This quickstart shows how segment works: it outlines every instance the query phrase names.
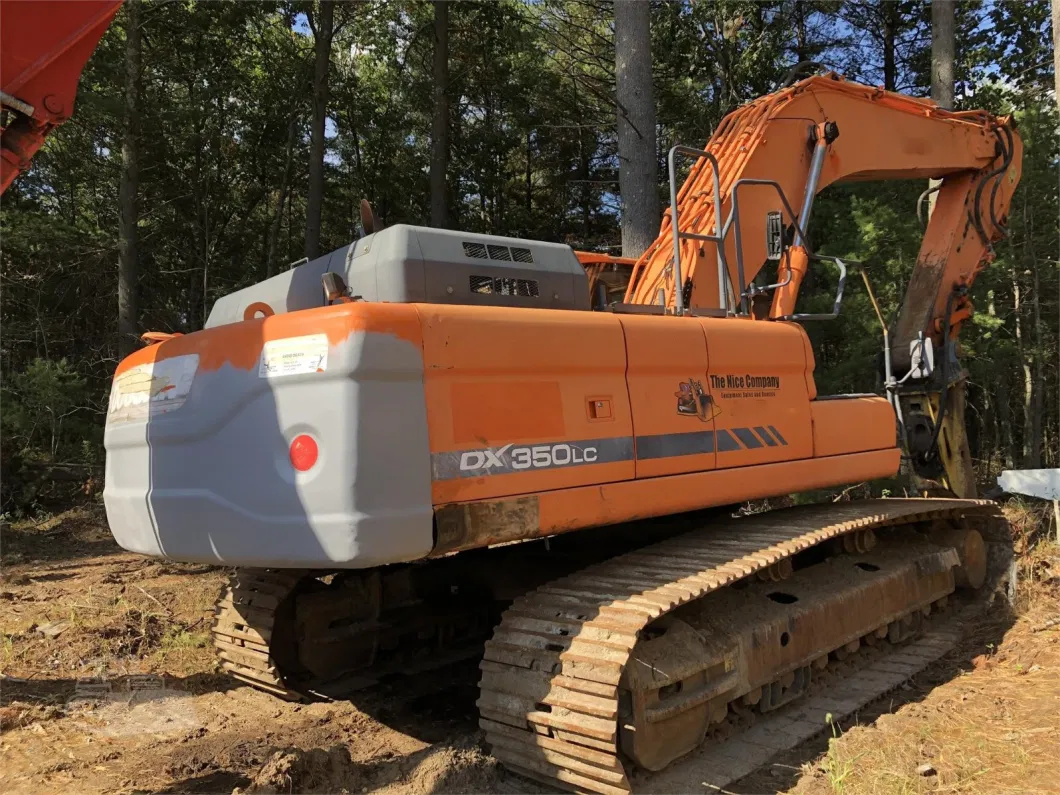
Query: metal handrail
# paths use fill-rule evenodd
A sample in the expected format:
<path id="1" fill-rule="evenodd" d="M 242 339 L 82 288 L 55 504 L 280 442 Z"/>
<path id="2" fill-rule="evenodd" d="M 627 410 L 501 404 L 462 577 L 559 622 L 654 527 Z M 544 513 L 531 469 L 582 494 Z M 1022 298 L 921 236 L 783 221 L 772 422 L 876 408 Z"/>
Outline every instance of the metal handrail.
<path id="1" fill-rule="evenodd" d="M 741 185 L 769 185 L 776 191 L 796 230 L 795 243 L 804 247 L 809 258 L 833 260 L 841 270 L 840 288 L 833 314 L 789 316 L 781 319 L 827 319 L 837 317 L 846 275 L 845 265 L 838 258 L 816 257 L 808 245 L 805 232 L 823 165 L 828 143 L 827 136 L 818 136 L 814 147 L 801 215 L 795 213 L 779 183 L 775 180 L 752 178 L 740 178 L 731 187 L 731 206 L 729 215 L 719 229 L 722 205 L 720 183 L 720 167 L 716 158 L 707 151 L 677 144 L 668 151 L 668 162 L 675 287 L 675 310 L 678 315 L 685 313 L 680 257 L 680 239 L 688 239 L 714 242 L 717 251 L 719 294 L 722 309 L 728 310 L 729 273 L 724 249 L 729 230 L 733 229 L 738 288 L 733 294 L 739 299 L 741 315 L 750 313 L 749 296 L 787 286 L 793 278 L 789 257 L 786 278 L 782 281 L 759 288 L 745 286 L 738 196 Z M 713 235 L 680 231 L 676 179 L 676 157 L 678 153 L 708 160 L 712 169 L 715 228 Z"/>
<path id="2" fill-rule="evenodd" d="M 721 215 L 720 167 L 716 158 L 707 151 L 678 144 L 669 149 L 668 161 L 670 204 L 673 244 L 673 261 L 675 284 L 675 310 L 677 314 L 684 314 L 684 288 L 681 271 L 680 256 L 680 242 L 681 238 L 714 242 L 717 250 L 718 264 L 719 294 L 723 310 L 727 308 L 727 295 L 728 275 L 724 252 L 723 235 L 719 237 L 717 233 Z M 713 193 L 715 209 L 715 235 L 708 235 L 688 232 L 683 234 L 679 229 L 679 212 L 677 198 L 676 158 L 678 154 L 691 156 L 708 161 L 711 167 L 713 182 Z"/>
<path id="3" fill-rule="evenodd" d="M 783 316 L 778 319 L 788 321 L 821 320 L 833 320 L 838 317 L 843 296 L 847 271 L 847 263 L 837 257 L 821 255 L 811 255 L 811 259 L 818 261 L 831 261 L 838 267 L 840 274 L 837 292 L 832 313 L 813 313 L 791 314 Z M 861 266 L 860 262 L 849 261 L 851 264 Z"/>
<path id="4" fill-rule="evenodd" d="M 739 281 L 741 308 L 742 313 L 747 314 L 749 309 L 747 296 L 784 286 L 790 283 L 792 276 L 789 260 L 787 279 L 781 282 L 757 289 L 749 293 L 744 284 L 743 257 L 738 198 L 739 188 L 743 185 L 762 186 L 772 186 L 776 191 L 795 228 L 799 238 L 805 240 L 805 235 L 797 214 L 793 210 L 782 188 L 775 180 L 752 178 L 742 178 L 736 181 L 731 189 L 732 205 L 721 234 L 723 240 L 728 236 L 729 230 L 733 228 L 734 243 L 736 251 L 737 277 Z"/>

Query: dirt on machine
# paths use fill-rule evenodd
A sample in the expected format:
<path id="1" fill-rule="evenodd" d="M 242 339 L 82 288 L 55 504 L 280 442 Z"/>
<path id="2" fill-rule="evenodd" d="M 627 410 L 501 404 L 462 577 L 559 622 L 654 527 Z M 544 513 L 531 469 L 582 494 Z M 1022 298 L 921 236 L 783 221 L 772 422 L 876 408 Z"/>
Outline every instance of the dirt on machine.
<path id="1" fill-rule="evenodd" d="M 215 302 L 202 332 L 155 335 L 117 368 L 108 409 L 105 501 L 112 533 L 124 548 L 148 555 L 237 568 L 217 606 L 213 634 L 221 666 L 234 677 L 285 699 L 339 698 L 389 675 L 418 673 L 458 659 L 481 657 L 480 722 L 494 755 L 514 771 L 562 788 L 616 795 L 698 747 L 737 712 L 765 715 L 810 692 L 819 673 L 864 645 L 908 643 L 960 591 L 982 587 L 997 507 L 976 499 L 963 423 L 964 377 L 955 340 L 972 310 L 968 292 L 1000 236 L 1019 175 L 1021 144 L 1010 120 L 979 111 L 954 112 L 827 73 L 806 76 L 729 114 L 703 150 L 676 145 L 669 154 L 671 202 L 656 242 L 636 261 L 577 251 L 555 243 L 401 225 L 385 227 L 363 206 L 363 238 Z M 930 178 L 942 180 L 901 310 L 884 335 L 883 395 L 820 395 L 807 325 L 837 317 L 848 277 L 856 271 L 870 289 L 869 266 L 814 252 L 806 235 L 816 194 L 837 181 Z M 796 507 L 736 517 L 740 503 L 894 476 L 904 462 L 919 482 L 949 497 L 867 500 Z M 811 266 L 837 289 L 831 313 L 799 312 L 799 286 Z"/>

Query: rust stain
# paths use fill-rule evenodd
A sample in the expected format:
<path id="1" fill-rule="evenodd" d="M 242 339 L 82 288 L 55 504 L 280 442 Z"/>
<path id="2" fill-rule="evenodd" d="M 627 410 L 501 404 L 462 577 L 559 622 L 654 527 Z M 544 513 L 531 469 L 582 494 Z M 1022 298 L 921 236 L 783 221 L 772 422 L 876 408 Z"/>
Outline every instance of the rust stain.
<path id="1" fill-rule="evenodd" d="M 470 549 L 516 540 L 541 536 L 537 495 L 503 500 L 445 505 L 438 507 L 435 512 L 436 540 L 431 556 L 443 555 L 454 551 Z"/>

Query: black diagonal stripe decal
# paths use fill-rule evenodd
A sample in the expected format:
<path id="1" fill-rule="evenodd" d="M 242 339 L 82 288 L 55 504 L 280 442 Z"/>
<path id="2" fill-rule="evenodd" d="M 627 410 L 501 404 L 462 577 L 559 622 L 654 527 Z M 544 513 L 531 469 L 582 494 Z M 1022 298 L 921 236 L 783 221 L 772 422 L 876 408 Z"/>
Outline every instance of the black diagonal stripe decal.
<path id="1" fill-rule="evenodd" d="M 756 426 L 754 429 L 755 433 L 770 447 L 777 446 L 777 442 L 764 427 Z"/>
<path id="2" fill-rule="evenodd" d="M 727 430 L 719 430 L 716 434 L 716 448 L 718 452 L 727 452 L 739 450 L 742 448 L 733 436 Z"/>
<path id="3" fill-rule="evenodd" d="M 762 443 L 749 428 L 733 428 L 732 431 L 743 445 L 748 449 L 762 448 Z"/>
<path id="4" fill-rule="evenodd" d="M 771 425 L 767 427 L 780 444 L 786 446 L 788 444 L 784 438 L 780 433 L 774 426 Z"/>
<path id="5" fill-rule="evenodd" d="M 710 431 L 649 435 L 636 437 L 636 458 L 642 460 L 664 458 L 674 456 L 694 455 L 714 452 L 714 433 Z"/>

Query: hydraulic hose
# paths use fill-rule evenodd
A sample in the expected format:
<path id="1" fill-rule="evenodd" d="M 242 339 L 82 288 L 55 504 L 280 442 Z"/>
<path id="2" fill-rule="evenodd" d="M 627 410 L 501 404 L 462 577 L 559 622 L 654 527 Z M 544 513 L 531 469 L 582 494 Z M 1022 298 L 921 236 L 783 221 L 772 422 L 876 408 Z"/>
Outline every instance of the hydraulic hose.
<path id="1" fill-rule="evenodd" d="M 942 330 L 943 340 L 941 371 L 942 387 L 940 394 L 939 407 L 932 438 L 932 443 L 924 457 L 925 462 L 938 451 L 938 440 L 944 419 L 946 402 L 949 388 L 948 379 L 948 353 L 945 346 L 949 335 L 949 327 L 952 314 L 952 308 L 955 297 L 962 288 L 957 288 L 950 293 L 947 299 L 943 326 Z"/>

